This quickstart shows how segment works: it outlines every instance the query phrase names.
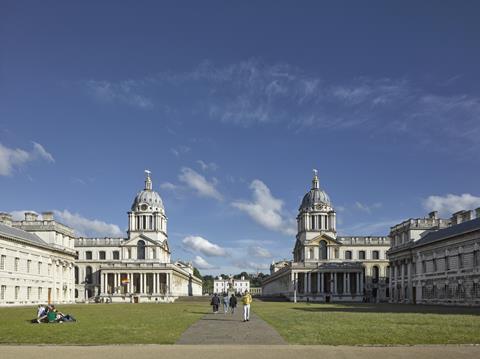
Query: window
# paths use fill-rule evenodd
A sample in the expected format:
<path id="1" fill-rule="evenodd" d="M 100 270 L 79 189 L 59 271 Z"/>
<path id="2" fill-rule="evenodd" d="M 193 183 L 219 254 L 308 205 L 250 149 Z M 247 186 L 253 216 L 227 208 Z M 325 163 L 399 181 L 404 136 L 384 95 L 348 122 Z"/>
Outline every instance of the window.
<path id="1" fill-rule="evenodd" d="M 436 258 L 434 258 L 432 259 L 433 271 L 436 272 L 437 270 L 437 263 Z"/>
<path id="2" fill-rule="evenodd" d="M 345 251 L 345 259 L 350 260 L 352 259 L 352 251 Z"/>
<path id="3" fill-rule="evenodd" d="M 156 249 L 154 248 L 152 248 L 152 258 L 155 259 L 156 259 Z"/>
<path id="4" fill-rule="evenodd" d="M 41 275 L 42 269 L 42 262 L 38 262 L 38 271 L 37 269 L 39 275 L 40 273 Z"/>
<path id="5" fill-rule="evenodd" d="M 88 283 L 92 283 L 92 267 L 88 266 L 87 265 L 85 272 L 85 282 Z"/>
<path id="6" fill-rule="evenodd" d="M 52 265 L 50 264 L 48 264 L 48 275 L 51 275 L 51 269 Z"/>
<path id="7" fill-rule="evenodd" d="M 447 271 L 451 269 L 450 268 L 449 258 L 447 254 L 445 257 L 445 268 Z"/>
<path id="8" fill-rule="evenodd" d="M 2 285 L 0 289 L 0 299 L 3 300 L 5 299 L 6 289 L 6 285 Z"/>
<path id="9" fill-rule="evenodd" d="M 31 287 L 27 287 L 27 299 L 29 300 L 31 296 Z"/>
<path id="10" fill-rule="evenodd" d="M 40 287 L 38 287 L 38 300 L 41 300 L 42 298 L 42 288 Z"/>
<path id="11" fill-rule="evenodd" d="M 314 250 L 315 249 L 311 248 L 309 250 L 309 259 L 314 259 Z"/>
<path id="12" fill-rule="evenodd" d="M 422 273 L 426 273 L 426 261 L 422 261 Z"/>
<path id="13" fill-rule="evenodd" d="M 113 258 L 114 260 L 118 260 L 120 259 L 119 256 L 120 258 L 119 253 L 119 251 L 113 251 Z"/>
<path id="14" fill-rule="evenodd" d="M 320 259 L 323 260 L 324 260 L 328 259 L 327 250 L 327 242 L 325 240 L 321 240 L 319 244 L 320 244 Z"/>
<path id="15" fill-rule="evenodd" d="M 145 242 L 142 240 L 141 240 L 137 242 L 137 259 L 145 259 Z"/>
<path id="16" fill-rule="evenodd" d="M 463 268 L 464 264 L 464 258 L 463 253 L 459 253 L 458 256 L 458 268 Z"/>
<path id="17" fill-rule="evenodd" d="M 27 260 L 27 273 L 30 273 L 31 267 L 31 262 L 32 262 L 31 260 Z"/>
<path id="18" fill-rule="evenodd" d="M 6 255 L 1 255 L 0 260 L 0 270 L 4 270 L 5 269 Z"/>
<path id="19" fill-rule="evenodd" d="M 19 286 L 15 286 L 15 297 L 14 297 L 17 301 L 19 297 L 20 288 Z"/>
<path id="20" fill-rule="evenodd" d="M 91 251 L 87 251 L 86 250 L 85 255 L 86 260 L 92 260 L 92 253 Z"/>
<path id="21" fill-rule="evenodd" d="M 379 259 L 379 252 L 378 250 L 374 250 L 373 252 L 372 250 L 372 259 L 377 260 Z"/>
<path id="22" fill-rule="evenodd" d="M 359 259 L 362 260 L 366 259 L 365 256 L 365 251 L 361 250 L 363 251 L 359 251 Z"/>
<path id="23" fill-rule="evenodd" d="M 75 284 L 79 284 L 79 269 L 76 265 L 74 269 L 75 273 L 74 273 L 75 275 Z"/>
<path id="24" fill-rule="evenodd" d="M 127 253 L 128 259 L 131 259 L 132 257 L 131 249 L 129 248 L 128 247 Z"/>
<path id="25" fill-rule="evenodd" d="M 18 271 L 19 267 L 20 258 L 16 257 L 14 263 L 14 271 Z"/>
<path id="26" fill-rule="evenodd" d="M 104 251 L 100 251 L 99 254 L 99 259 L 101 260 L 105 260 L 106 258 L 106 252 Z"/>

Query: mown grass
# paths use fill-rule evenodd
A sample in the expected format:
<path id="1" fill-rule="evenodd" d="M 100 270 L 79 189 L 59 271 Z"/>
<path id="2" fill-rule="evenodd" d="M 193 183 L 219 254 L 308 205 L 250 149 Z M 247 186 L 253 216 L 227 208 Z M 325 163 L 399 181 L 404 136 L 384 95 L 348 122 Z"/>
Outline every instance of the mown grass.
<path id="1" fill-rule="evenodd" d="M 289 344 L 359 345 L 402 345 L 425 344 L 480 344 L 480 308 L 472 308 L 377 304 L 317 304 L 278 302 L 267 302 L 255 301 L 252 305 L 252 310 L 278 331 Z"/>
<path id="2" fill-rule="evenodd" d="M 36 316 L 36 307 L 6 307 L 0 308 L 0 343 L 5 344 L 76 344 L 85 345 L 108 344 L 173 344 L 184 331 L 206 313 L 211 308 L 205 303 L 190 302 L 188 303 L 158 304 L 84 304 L 57 306 L 60 311 L 71 314 L 79 321 L 75 323 L 51 324 L 32 324 L 28 321 Z"/>

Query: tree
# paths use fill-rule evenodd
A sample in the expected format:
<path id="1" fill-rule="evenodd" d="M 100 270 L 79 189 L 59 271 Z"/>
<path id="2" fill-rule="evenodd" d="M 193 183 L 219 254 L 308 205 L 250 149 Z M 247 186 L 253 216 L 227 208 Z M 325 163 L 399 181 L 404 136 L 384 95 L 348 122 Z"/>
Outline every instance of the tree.
<path id="1" fill-rule="evenodd" d="M 195 276 L 200 279 L 202 279 L 202 276 L 199 270 L 195 267 L 194 266 L 193 271 L 194 276 Z"/>

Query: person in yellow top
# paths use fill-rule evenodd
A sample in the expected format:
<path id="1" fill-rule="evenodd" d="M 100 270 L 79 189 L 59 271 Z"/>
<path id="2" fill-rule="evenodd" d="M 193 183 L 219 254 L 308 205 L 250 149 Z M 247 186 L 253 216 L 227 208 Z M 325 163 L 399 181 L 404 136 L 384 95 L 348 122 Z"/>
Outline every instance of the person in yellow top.
<path id="1" fill-rule="evenodd" d="M 245 291 L 245 292 L 242 298 L 243 308 L 244 322 L 249 321 L 250 313 L 250 305 L 252 301 L 252 297 L 248 291 Z"/>

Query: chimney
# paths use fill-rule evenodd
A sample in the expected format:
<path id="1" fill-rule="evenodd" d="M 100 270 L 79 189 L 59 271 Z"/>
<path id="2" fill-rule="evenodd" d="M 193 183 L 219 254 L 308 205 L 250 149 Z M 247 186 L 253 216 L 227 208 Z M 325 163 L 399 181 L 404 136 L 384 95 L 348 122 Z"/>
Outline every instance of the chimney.
<path id="1" fill-rule="evenodd" d="M 469 210 L 465 210 L 467 211 L 463 211 L 462 216 L 462 222 L 469 221 L 473 219 L 473 211 Z"/>
<path id="2" fill-rule="evenodd" d="M 42 217 L 44 221 L 53 221 L 54 219 L 53 212 L 49 211 L 47 212 L 42 212 Z"/>
<path id="3" fill-rule="evenodd" d="M 1 223 L 8 226 L 12 226 L 12 218 L 11 214 L 3 212 L 0 212 L 0 223 Z"/>
<path id="4" fill-rule="evenodd" d="M 428 215 L 430 219 L 437 219 L 438 217 L 438 211 L 433 211 L 428 214 Z"/>
<path id="5" fill-rule="evenodd" d="M 25 217 L 25 221 L 36 221 L 38 217 L 38 214 L 34 212 L 26 212 L 24 213 Z"/>
<path id="6" fill-rule="evenodd" d="M 456 225 L 462 223 L 463 215 L 464 212 L 466 212 L 462 210 L 457 212 L 456 212 L 452 214 L 452 219 L 451 217 L 452 225 Z"/>

